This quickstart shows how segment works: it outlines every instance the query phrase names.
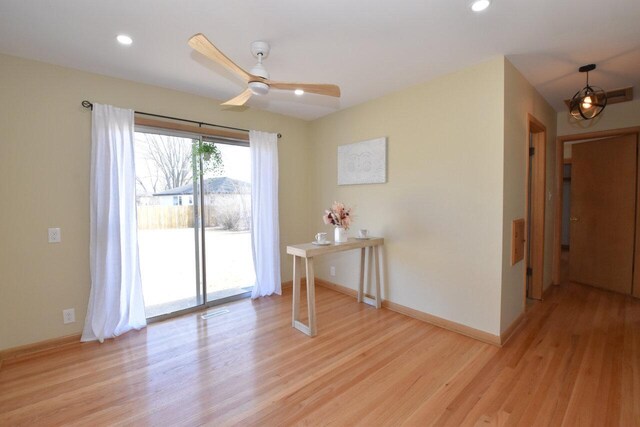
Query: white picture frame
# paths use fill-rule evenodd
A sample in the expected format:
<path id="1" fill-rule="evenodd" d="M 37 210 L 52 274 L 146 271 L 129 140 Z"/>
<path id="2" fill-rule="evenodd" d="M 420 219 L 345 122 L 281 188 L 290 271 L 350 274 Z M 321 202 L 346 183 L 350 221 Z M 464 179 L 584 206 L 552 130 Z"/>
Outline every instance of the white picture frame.
<path id="1" fill-rule="evenodd" d="M 387 179 L 387 137 L 382 137 L 350 144 L 338 146 L 338 156 L 337 163 L 338 175 L 337 179 L 339 185 L 373 184 L 386 183 Z"/>

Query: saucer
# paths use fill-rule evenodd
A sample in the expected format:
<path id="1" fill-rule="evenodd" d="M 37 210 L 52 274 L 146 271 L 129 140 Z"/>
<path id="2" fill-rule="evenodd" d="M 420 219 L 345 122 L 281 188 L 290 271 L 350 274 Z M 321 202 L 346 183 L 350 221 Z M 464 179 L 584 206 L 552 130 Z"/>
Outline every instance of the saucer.
<path id="1" fill-rule="evenodd" d="M 331 242 L 329 241 L 317 242 L 319 241 L 313 241 L 312 244 L 320 246 L 326 246 L 331 244 Z"/>

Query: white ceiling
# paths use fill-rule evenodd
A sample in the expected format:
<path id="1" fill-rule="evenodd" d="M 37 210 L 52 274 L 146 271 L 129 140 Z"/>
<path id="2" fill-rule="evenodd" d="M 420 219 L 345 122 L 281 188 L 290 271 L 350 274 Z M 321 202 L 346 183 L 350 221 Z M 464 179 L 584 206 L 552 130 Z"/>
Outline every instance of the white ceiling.
<path id="1" fill-rule="evenodd" d="M 589 76 L 592 84 L 611 89 L 639 85 L 640 78 L 640 0 L 494 0 L 490 9 L 478 14 L 470 12 L 467 0 L 325 0 L 321 1 L 299 0 L 0 0 L 0 52 L 193 93 L 224 100 L 235 96 L 244 89 L 243 81 L 194 52 L 187 45 L 187 38 L 201 31 L 236 63 L 248 70 L 255 61 L 249 50 L 250 41 L 265 40 L 271 43 L 271 53 L 265 64 L 274 80 L 338 84 L 343 91 L 340 99 L 307 94 L 298 98 L 290 92 L 273 91 L 265 97 L 252 97 L 249 106 L 305 119 L 312 119 L 484 61 L 503 53 L 559 112 L 564 108 L 562 101 L 584 86 L 584 77 L 576 71 L 580 65 L 594 62 L 599 68 Z M 123 47 L 114 42 L 118 33 L 128 33 L 134 40 L 133 46 Z"/>

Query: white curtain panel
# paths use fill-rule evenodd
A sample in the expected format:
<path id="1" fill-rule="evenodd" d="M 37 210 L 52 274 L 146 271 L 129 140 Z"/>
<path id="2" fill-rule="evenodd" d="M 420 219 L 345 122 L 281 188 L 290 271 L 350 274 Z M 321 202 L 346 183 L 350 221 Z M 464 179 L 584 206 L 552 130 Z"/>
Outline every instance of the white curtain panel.
<path id="1" fill-rule="evenodd" d="M 94 104 L 92 116 L 92 144 L 90 198 L 90 252 L 91 290 L 82 341 L 102 340 L 120 335 L 132 329 L 140 329 L 147 326 L 142 292 L 137 235 L 135 188 L 134 145 L 134 111 L 127 109 L 122 109 L 107 105 Z"/>
<path id="2" fill-rule="evenodd" d="M 278 200 L 278 142 L 276 134 L 256 131 L 250 131 L 250 138 L 252 193 L 251 205 L 252 213 L 252 245 L 253 257 L 256 275 L 256 283 L 252 291 L 252 298 L 256 298 L 281 293 Z"/>

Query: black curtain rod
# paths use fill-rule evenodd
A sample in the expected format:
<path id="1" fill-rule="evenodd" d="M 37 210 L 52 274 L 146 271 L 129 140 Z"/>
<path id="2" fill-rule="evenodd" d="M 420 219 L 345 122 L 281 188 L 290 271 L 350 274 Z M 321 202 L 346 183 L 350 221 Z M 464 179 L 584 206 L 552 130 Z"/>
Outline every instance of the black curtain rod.
<path id="1" fill-rule="evenodd" d="M 135 111 L 135 114 L 137 114 L 173 120 L 186 122 L 199 125 L 200 126 L 204 125 L 209 126 L 227 129 L 246 132 L 250 131 L 246 129 L 232 127 L 221 125 L 195 121 L 191 120 L 161 115 L 143 112 Z M 81 105 L 86 108 L 93 109 L 93 104 L 89 101 L 83 99 Z M 279 132 L 276 137 L 281 138 L 282 136 Z"/>

